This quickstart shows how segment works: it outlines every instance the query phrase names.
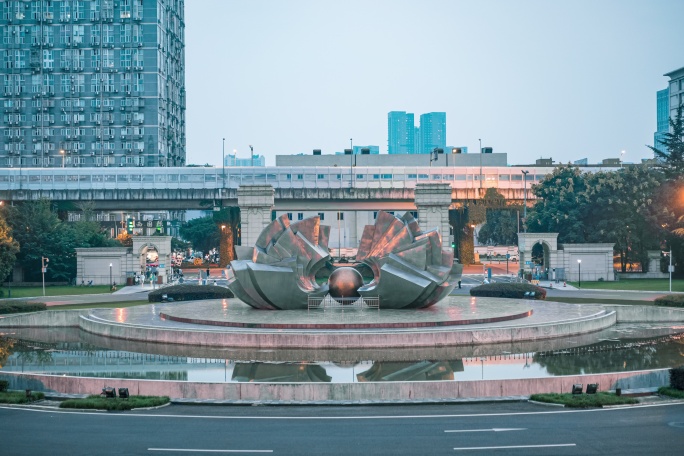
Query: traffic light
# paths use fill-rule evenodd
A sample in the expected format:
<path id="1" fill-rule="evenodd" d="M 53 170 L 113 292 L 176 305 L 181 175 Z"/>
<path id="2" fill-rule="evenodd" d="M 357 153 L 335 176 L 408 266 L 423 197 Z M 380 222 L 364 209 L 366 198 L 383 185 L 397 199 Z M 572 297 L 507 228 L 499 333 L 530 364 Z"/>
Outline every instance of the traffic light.
<path id="1" fill-rule="evenodd" d="M 132 218 L 128 218 L 127 221 L 127 230 L 129 234 L 131 234 L 133 233 L 134 223 L 134 219 Z"/>

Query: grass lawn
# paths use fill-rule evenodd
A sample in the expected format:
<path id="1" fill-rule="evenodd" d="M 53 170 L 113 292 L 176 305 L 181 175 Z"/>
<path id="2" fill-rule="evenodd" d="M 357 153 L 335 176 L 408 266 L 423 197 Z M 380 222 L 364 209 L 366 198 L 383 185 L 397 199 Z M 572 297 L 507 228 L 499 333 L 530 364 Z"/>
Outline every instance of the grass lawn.
<path id="1" fill-rule="evenodd" d="M 594 289 L 617 290 L 650 291 L 658 291 L 669 292 L 669 279 L 635 279 L 633 280 L 611 281 L 592 281 L 588 282 L 582 281 L 581 285 L 581 289 Z M 672 292 L 684 292 L 684 279 L 672 280 Z M 578 282 L 567 282 L 577 288 Z"/>
<path id="2" fill-rule="evenodd" d="M 27 398 L 25 391 L 0 391 L 0 403 L 11 404 L 22 404 L 27 403 L 38 400 L 44 399 L 44 394 L 41 392 L 31 392 L 31 399 Z"/>
<path id="3" fill-rule="evenodd" d="M 84 287 L 76 286 L 45 286 L 45 296 L 81 295 L 88 294 L 102 294 L 111 292 L 110 287 L 107 285 Z M 11 287 L 11 298 L 43 297 L 43 291 L 42 287 Z M 9 289 L 6 287 L 1 287 L 5 298 L 9 298 Z"/>
<path id="4" fill-rule="evenodd" d="M 668 387 L 662 387 L 658 389 L 658 394 L 663 395 L 678 399 L 684 399 L 684 390 L 679 390 L 674 388 Z"/>
<path id="5" fill-rule="evenodd" d="M 114 302 L 98 303 L 76 304 L 66 305 L 52 306 L 47 308 L 47 310 L 78 310 L 96 308 L 117 308 L 132 307 L 142 305 L 151 304 L 146 300 L 138 300 L 122 301 Z"/>
<path id="6" fill-rule="evenodd" d="M 654 301 L 636 300 L 603 299 L 599 298 L 580 298 L 560 296 L 547 297 L 548 301 L 576 304 L 606 304 L 629 305 L 634 305 L 651 306 L 655 305 Z"/>

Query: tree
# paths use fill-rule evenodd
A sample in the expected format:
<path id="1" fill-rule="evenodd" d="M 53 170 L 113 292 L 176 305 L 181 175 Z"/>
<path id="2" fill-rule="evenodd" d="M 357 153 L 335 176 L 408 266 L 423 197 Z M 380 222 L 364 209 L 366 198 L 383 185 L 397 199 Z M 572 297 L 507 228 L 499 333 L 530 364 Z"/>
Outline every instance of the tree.
<path id="1" fill-rule="evenodd" d="M 659 159 L 667 176 L 675 179 L 680 178 L 684 173 L 684 104 L 680 104 L 677 109 L 676 114 L 674 118 L 670 117 L 669 120 L 671 131 L 664 134 L 664 139 L 661 143 L 663 144 L 652 146 L 648 145 L 646 146 L 654 152 L 655 157 Z"/>
<path id="2" fill-rule="evenodd" d="M 120 244 L 114 240 L 107 239 L 97 222 L 88 219 L 87 214 L 77 222 L 64 222 L 59 219 L 49 200 L 43 199 L 36 201 L 30 201 L 9 208 L 9 223 L 20 248 L 16 259 L 23 268 L 25 280 L 32 281 L 39 281 L 41 277 L 41 263 L 43 257 L 50 259 L 45 279 L 51 280 L 68 281 L 76 276 L 76 248 L 99 247 L 115 246 Z"/>
<path id="3" fill-rule="evenodd" d="M 496 209 L 487 211 L 487 222 L 481 227 L 478 235 L 478 239 L 481 244 L 510 245 L 517 245 L 517 213 L 509 209 Z"/>
<path id="4" fill-rule="evenodd" d="M 663 182 L 663 175 L 659 171 L 646 167 L 629 167 L 616 172 L 603 172 L 586 174 L 587 184 L 586 197 L 587 205 L 585 209 L 583 224 L 587 227 L 586 234 L 586 242 L 615 242 L 615 252 L 620 257 L 621 271 L 626 271 L 628 264 L 639 262 L 645 270 L 648 266 L 648 250 L 657 249 L 664 235 L 663 228 L 659 228 L 655 214 L 654 198 Z"/>
<path id="5" fill-rule="evenodd" d="M 132 237 L 126 230 L 120 232 L 116 238 L 116 239 L 122 246 L 127 247 L 132 247 L 133 243 L 133 241 Z"/>
<path id="6" fill-rule="evenodd" d="M 16 259 L 16 255 L 19 250 L 19 246 L 15 239 L 12 236 L 11 228 L 8 225 L 6 221 L 6 211 L 4 205 L 0 210 L 0 281 L 2 281 L 13 269 Z"/>
<path id="7" fill-rule="evenodd" d="M 584 210 L 587 204 L 586 197 L 586 180 L 579 168 L 571 166 L 559 166 L 548 176 L 538 184 L 533 185 L 532 189 L 537 199 L 525 222 L 527 229 L 532 232 L 559 232 L 559 242 L 576 243 L 586 242 L 586 228 L 582 222 Z"/>
<path id="8" fill-rule="evenodd" d="M 621 268 L 624 272 L 629 264 L 638 262 L 647 267 L 647 250 L 657 248 L 663 236 L 663 229 L 658 226 L 658 206 L 653 202 L 663 180 L 662 173 L 647 167 L 632 167 L 613 172 L 583 173 L 576 167 L 564 166 L 555 169 L 552 174 L 532 188 L 538 199 L 528 217 L 527 226 L 530 232 L 559 232 L 559 243 L 615 243 L 615 253 L 620 257 Z"/>
<path id="9" fill-rule="evenodd" d="M 230 262 L 236 258 L 235 249 L 235 235 L 238 231 L 238 227 L 240 223 L 240 210 L 236 207 L 227 207 L 213 213 L 213 218 L 216 225 L 219 230 L 220 236 L 219 253 L 220 261 L 219 267 L 226 267 Z"/>
<path id="10" fill-rule="evenodd" d="M 212 216 L 208 216 L 191 220 L 181 227 L 179 231 L 180 236 L 185 240 L 191 243 L 194 249 L 205 253 L 214 248 L 219 246 L 220 240 L 220 229 L 214 221 Z"/>

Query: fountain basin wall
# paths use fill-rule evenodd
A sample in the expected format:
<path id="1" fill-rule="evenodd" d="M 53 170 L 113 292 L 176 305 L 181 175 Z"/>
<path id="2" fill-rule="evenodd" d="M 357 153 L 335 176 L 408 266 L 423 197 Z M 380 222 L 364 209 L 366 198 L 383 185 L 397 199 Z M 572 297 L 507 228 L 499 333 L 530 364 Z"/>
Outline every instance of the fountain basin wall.
<path id="1" fill-rule="evenodd" d="M 615 313 L 611 312 L 597 318 L 561 323 L 552 325 L 503 327 L 452 330 L 436 330 L 422 331 L 418 330 L 385 332 L 381 331 L 353 332 L 348 331 L 296 332 L 260 331 L 256 332 L 238 331 L 214 331 L 165 329 L 124 325 L 81 317 L 80 326 L 84 331 L 105 337 L 136 341 L 202 346 L 246 348 L 252 347 L 277 349 L 306 347 L 329 348 L 342 348 L 347 347 L 362 348 L 419 347 L 453 346 L 500 343 L 527 340 L 539 340 L 562 337 L 596 331 L 612 326 L 616 323 Z"/>
<path id="2" fill-rule="evenodd" d="M 13 373 L 0 372 L 0 378 L 10 380 L 10 389 L 29 389 L 40 391 L 79 394 L 99 394 L 104 387 L 126 387 L 133 395 L 161 395 L 176 399 L 209 399 L 235 401 L 365 401 L 424 400 L 461 398 L 527 396 L 538 393 L 557 393 L 570 392 L 573 384 L 599 383 L 599 391 L 616 389 L 655 388 L 669 384 L 669 369 L 656 370 L 522 379 L 464 381 L 341 383 L 208 383 L 150 380 L 130 380 Z"/>

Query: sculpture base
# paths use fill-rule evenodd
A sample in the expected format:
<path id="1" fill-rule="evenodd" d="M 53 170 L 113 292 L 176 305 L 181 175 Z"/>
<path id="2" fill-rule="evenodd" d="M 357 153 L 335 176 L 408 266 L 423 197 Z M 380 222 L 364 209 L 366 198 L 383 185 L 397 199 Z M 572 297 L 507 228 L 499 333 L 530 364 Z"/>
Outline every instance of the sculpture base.
<path id="1" fill-rule="evenodd" d="M 497 299 L 496 305 L 483 305 L 488 298 L 479 298 L 477 302 L 449 297 L 437 305 L 424 310 L 382 310 L 346 308 L 342 306 L 332 309 L 273 311 L 253 309 L 236 299 L 224 300 L 224 306 L 217 305 L 216 301 L 198 302 L 176 305 L 164 309 L 159 315 L 165 320 L 202 325 L 260 329 L 280 329 L 284 330 L 303 329 L 311 330 L 352 329 L 401 329 L 472 325 L 501 322 L 529 317 L 533 314 L 531 301 Z"/>

